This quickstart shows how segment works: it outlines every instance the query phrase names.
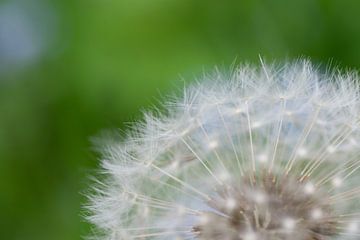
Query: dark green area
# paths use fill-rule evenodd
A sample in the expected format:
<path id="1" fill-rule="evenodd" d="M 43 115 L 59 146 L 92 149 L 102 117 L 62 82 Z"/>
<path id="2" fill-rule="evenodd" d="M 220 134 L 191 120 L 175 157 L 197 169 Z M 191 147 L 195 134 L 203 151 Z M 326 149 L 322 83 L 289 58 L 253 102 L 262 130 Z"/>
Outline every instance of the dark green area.
<path id="1" fill-rule="evenodd" d="M 360 67 L 360 1 L 356 0 L 265 0 L 261 1 L 251 0 L 242 1 L 178 0 L 53 0 L 46 3 L 56 12 L 57 22 L 54 39 L 41 58 L 26 67 L 14 67 L 0 73 L 0 239 L 64 240 L 79 239 L 91 233 L 90 227 L 81 216 L 81 207 L 85 198 L 80 194 L 88 188 L 88 176 L 93 174 L 98 164 L 89 139 L 105 129 L 126 129 L 126 123 L 141 117 L 141 110 L 157 104 L 158 99 L 182 86 L 184 78 L 187 82 L 216 65 L 226 68 L 235 60 L 239 62 L 245 61 L 257 63 L 259 54 L 268 60 L 282 60 L 307 56 L 317 63 L 331 61 L 338 65 L 355 69 Z M 2 0 L 0 7 L 10 1 Z"/>

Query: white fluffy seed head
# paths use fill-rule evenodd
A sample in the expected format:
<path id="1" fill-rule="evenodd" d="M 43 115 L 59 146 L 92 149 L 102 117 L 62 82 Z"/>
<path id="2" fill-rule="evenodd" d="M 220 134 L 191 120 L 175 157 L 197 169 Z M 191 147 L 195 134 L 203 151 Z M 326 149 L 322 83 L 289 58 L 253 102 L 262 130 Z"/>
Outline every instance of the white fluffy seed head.
<path id="1" fill-rule="evenodd" d="M 96 193 L 90 197 L 89 209 L 91 213 L 88 219 L 100 229 L 98 239 L 120 240 L 146 239 L 161 240 L 175 239 L 212 240 L 258 240 L 289 239 L 289 233 L 292 240 L 307 240 L 358 239 L 359 234 L 358 227 L 360 187 L 360 149 L 360 117 L 359 80 L 356 74 L 348 72 L 340 75 L 337 71 L 323 74 L 315 69 L 305 60 L 280 66 L 263 64 L 260 68 L 244 65 L 237 68 L 229 74 L 223 74 L 218 71 L 212 75 L 206 75 L 202 81 L 185 89 L 183 96 L 165 104 L 166 113 L 156 114 L 147 113 L 143 121 L 122 141 L 110 139 L 104 148 L 102 165 L 107 178 L 95 186 Z"/>

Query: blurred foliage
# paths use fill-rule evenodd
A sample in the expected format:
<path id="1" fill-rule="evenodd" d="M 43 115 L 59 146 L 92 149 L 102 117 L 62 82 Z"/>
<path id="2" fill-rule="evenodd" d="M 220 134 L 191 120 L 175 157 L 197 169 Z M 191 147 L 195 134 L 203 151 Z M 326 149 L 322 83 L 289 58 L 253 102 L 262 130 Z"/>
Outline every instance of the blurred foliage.
<path id="1" fill-rule="evenodd" d="M 0 239 L 50 239 L 54 240 L 79 239 L 91 233 L 91 228 L 81 217 L 81 207 L 86 199 L 82 194 L 88 187 L 88 176 L 93 174 L 98 164 L 89 139 L 105 129 L 125 129 L 124 123 L 140 117 L 141 110 L 155 104 L 160 97 L 175 90 L 183 85 L 182 79 L 190 80 L 216 65 L 227 68 L 234 60 L 258 63 L 258 54 L 269 60 L 282 60 L 306 56 L 317 62 L 334 62 L 339 65 L 357 69 L 360 65 L 360 2 L 356 0 L 274 0 L 270 1 L 244 0 L 223 1 L 195 0 L 45 0 L 19 1 L 1 0 L 0 5 L 0 125 L 0 203 L 1 208 L 0 229 Z M 28 20 L 22 22 L 25 27 L 21 27 L 10 10 L 15 8 L 19 15 L 32 11 Z M 41 51 L 30 51 L 27 55 L 23 52 L 36 45 L 42 38 Z M 30 36 L 31 25 L 35 30 Z"/>

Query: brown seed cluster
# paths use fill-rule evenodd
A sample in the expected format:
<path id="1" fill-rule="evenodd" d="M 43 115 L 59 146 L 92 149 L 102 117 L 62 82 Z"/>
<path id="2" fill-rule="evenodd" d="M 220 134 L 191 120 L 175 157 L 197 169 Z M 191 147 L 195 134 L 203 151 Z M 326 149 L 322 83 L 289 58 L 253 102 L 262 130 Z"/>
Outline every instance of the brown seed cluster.
<path id="1" fill-rule="evenodd" d="M 337 224 L 334 220 L 333 212 L 329 203 L 327 194 L 320 191 L 309 191 L 309 182 L 295 179 L 288 176 L 276 177 L 275 175 L 264 172 L 254 180 L 249 177 L 244 177 L 237 183 L 232 183 L 220 188 L 217 192 L 217 196 L 207 203 L 214 210 L 202 212 L 199 223 L 193 227 L 193 231 L 198 239 L 217 240 L 325 240 L 332 236 L 336 235 Z"/>

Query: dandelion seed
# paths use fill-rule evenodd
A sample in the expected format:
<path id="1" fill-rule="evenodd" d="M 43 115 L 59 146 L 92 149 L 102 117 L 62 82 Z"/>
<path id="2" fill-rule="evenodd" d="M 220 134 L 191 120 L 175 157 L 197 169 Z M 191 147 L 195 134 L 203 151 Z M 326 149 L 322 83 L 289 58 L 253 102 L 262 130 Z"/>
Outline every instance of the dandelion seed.
<path id="1" fill-rule="evenodd" d="M 236 200 L 232 198 L 230 198 L 226 200 L 226 207 L 231 210 L 232 209 L 236 206 Z"/>
<path id="2" fill-rule="evenodd" d="M 342 75 L 337 72 L 323 74 L 316 70 L 306 60 L 280 66 L 267 65 L 262 62 L 262 67 L 240 66 L 229 76 L 218 71 L 213 75 L 206 75 L 203 81 L 186 89 L 183 96 L 165 104 L 168 114 L 157 117 L 149 113 L 145 115 L 145 120 L 122 142 L 109 140 L 109 145 L 103 148 L 103 165 L 106 178 L 95 186 L 96 193 L 89 197 L 90 201 L 88 208 L 91 212 L 88 219 L 99 228 L 97 239 L 120 240 L 281 240 L 342 240 L 359 239 L 358 221 L 360 206 L 358 202 L 360 195 L 360 151 L 358 145 L 360 141 L 360 94 L 359 79 L 356 74 L 349 72 Z"/>
<path id="3" fill-rule="evenodd" d="M 295 220 L 291 218 L 285 218 L 283 221 L 283 226 L 286 230 L 291 231 L 295 228 L 296 224 Z"/>
<path id="4" fill-rule="evenodd" d="M 358 223 L 356 222 L 351 222 L 348 226 L 348 230 L 350 233 L 354 233 L 358 232 Z"/>
<path id="5" fill-rule="evenodd" d="M 258 161 L 262 163 L 266 163 L 268 160 L 268 156 L 265 154 L 260 154 L 260 156 L 259 154 L 257 158 L 258 160 Z"/>
<path id="6" fill-rule="evenodd" d="M 315 186 L 310 182 L 309 182 L 305 184 L 304 189 L 305 193 L 308 194 L 313 194 L 315 191 Z"/>
<path id="7" fill-rule="evenodd" d="M 333 186 L 336 187 L 340 187 L 342 184 L 342 179 L 339 177 L 334 177 L 332 181 Z"/>
<path id="8" fill-rule="evenodd" d="M 234 114 L 238 114 L 243 112 L 243 109 L 241 108 L 236 108 L 234 112 L 236 113 Z"/>
<path id="9" fill-rule="evenodd" d="M 320 219 L 323 215 L 322 210 L 317 208 L 316 208 L 312 210 L 311 213 L 312 218 L 316 219 Z"/>
<path id="10" fill-rule="evenodd" d="M 216 148 L 218 146 L 218 142 L 214 140 L 214 141 L 209 142 L 209 148 L 212 149 Z"/>
<path id="11" fill-rule="evenodd" d="M 306 156 L 307 152 L 308 151 L 304 148 L 299 148 L 297 152 L 298 155 L 302 157 Z"/>
<path id="12" fill-rule="evenodd" d="M 258 238 L 257 238 L 255 233 L 251 232 L 247 232 L 249 233 L 245 233 L 242 237 L 241 235 L 241 239 L 248 240 L 258 240 Z"/>

